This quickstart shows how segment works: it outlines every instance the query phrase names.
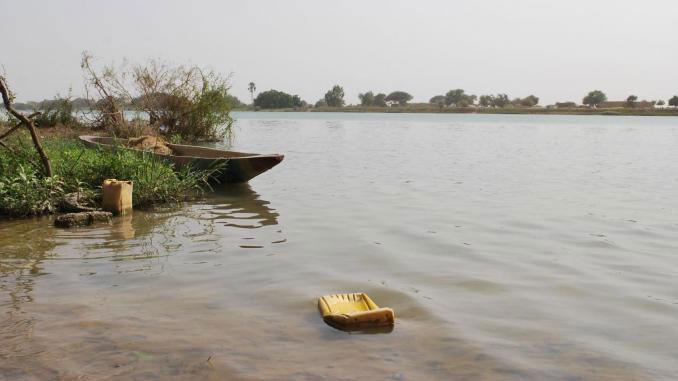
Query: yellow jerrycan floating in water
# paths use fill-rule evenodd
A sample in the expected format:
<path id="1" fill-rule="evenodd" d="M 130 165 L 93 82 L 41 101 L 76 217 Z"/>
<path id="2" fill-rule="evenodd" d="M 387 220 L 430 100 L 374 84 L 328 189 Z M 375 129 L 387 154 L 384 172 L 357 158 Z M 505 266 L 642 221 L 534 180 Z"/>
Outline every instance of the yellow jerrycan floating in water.
<path id="1" fill-rule="evenodd" d="M 102 208 L 106 211 L 116 214 L 124 214 L 132 210 L 133 205 L 132 201 L 133 187 L 133 183 L 130 181 L 121 181 L 114 179 L 105 179 L 102 188 L 103 203 L 102 201 Z"/>
<path id="2" fill-rule="evenodd" d="M 361 330 L 376 328 L 393 327 L 395 319 L 394 312 L 391 308 L 381 308 L 372 301 L 366 293 L 349 293 L 347 294 L 335 294 L 322 296 L 318 301 L 318 307 L 324 321 L 329 325 L 335 328 L 348 331 Z"/>

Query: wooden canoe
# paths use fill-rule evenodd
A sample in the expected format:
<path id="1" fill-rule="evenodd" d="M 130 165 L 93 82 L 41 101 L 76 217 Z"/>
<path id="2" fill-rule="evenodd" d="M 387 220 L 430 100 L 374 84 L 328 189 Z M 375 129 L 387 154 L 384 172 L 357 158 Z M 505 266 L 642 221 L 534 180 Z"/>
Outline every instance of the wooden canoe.
<path id="1" fill-rule="evenodd" d="M 222 183 L 244 183 L 277 165 L 284 159 L 284 155 L 278 154 L 263 155 L 259 154 L 229 151 L 197 146 L 172 144 L 166 145 L 173 151 L 173 155 L 164 155 L 155 153 L 151 151 L 146 151 L 161 159 L 173 163 L 177 169 L 187 166 L 197 169 L 209 169 L 223 163 L 224 167 L 214 179 Z M 140 152 L 141 150 L 125 146 L 128 140 L 110 137 L 88 136 L 79 136 L 80 140 L 87 146 L 91 148 L 108 149 L 123 149 Z"/>

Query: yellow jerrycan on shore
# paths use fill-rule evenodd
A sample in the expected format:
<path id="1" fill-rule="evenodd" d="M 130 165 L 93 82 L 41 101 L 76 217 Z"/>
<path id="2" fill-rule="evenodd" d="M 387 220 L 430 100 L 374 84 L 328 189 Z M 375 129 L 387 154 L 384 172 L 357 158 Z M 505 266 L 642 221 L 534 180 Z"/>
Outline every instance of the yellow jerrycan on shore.
<path id="1" fill-rule="evenodd" d="M 102 188 L 102 195 L 103 199 L 102 204 L 102 209 L 116 215 L 125 214 L 131 211 L 133 207 L 133 201 L 132 197 L 133 191 L 133 185 L 132 181 L 121 181 L 114 179 L 105 179 Z"/>

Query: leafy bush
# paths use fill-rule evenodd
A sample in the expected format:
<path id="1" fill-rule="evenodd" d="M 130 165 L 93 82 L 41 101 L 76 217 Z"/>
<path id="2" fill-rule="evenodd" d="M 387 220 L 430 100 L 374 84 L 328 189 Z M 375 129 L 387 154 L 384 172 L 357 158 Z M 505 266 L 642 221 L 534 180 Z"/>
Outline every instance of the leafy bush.
<path id="1" fill-rule="evenodd" d="M 45 102 L 41 102 L 44 108 L 42 109 L 40 114 L 33 119 L 38 127 L 53 127 L 59 124 L 66 126 L 77 126 L 80 124 L 74 113 L 75 109 L 70 97 L 62 98 L 64 97 L 57 96 L 53 101 Z"/>
<path id="2" fill-rule="evenodd" d="M 19 216 L 40 215 L 54 212 L 65 193 L 65 183 L 60 176 L 55 176 L 47 178 L 41 177 L 38 172 L 29 166 L 19 165 L 15 173 L 9 176 L 0 176 L 0 215 Z"/>
<path id="3" fill-rule="evenodd" d="M 92 122 L 93 127 L 105 129 L 116 136 L 125 137 L 126 133 L 136 131 L 129 128 L 122 111 L 126 106 L 148 114 L 150 120 L 145 124 L 158 132 L 173 136 L 179 136 L 186 141 L 218 141 L 230 134 L 233 121 L 230 115 L 230 110 L 240 102 L 228 93 L 230 88 L 229 79 L 213 71 L 200 68 L 196 66 L 171 65 L 162 61 L 152 60 L 145 64 L 128 67 L 124 66 L 117 70 L 111 66 L 105 67 L 99 73 L 92 65 L 92 57 L 84 52 L 81 66 L 85 72 L 89 93 L 93 95 L 89 102 L 96 107 Z"/>

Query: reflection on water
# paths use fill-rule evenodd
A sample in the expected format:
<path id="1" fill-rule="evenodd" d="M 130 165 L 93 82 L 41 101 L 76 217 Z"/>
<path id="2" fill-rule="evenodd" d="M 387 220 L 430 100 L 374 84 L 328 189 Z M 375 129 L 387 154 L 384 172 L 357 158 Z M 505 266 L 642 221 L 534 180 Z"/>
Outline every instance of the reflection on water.
<path id="1" fill-rule="evenodd" d="M 247 184 L 218 188 L 203 201 L 192 205 L 174 206 L 162 206 L 149 210 L 137 210 L 131 214 L 115 218 L 110 224 L 102 223 L 90 227 L 64 230 L 52 228 L 50 219 L 40 219 L 3 222 L 0 231 L 0 302 L 1 311 L 0 330 L 0 372 L 2 379 L 46 379 L 62 374 L 52 369 L 55 353 L 49 349 L 52 345 L 58 346 L 64 335 L 68 335 L 78 353 L 91 342 L 95 351 L 108 347 L 124 352 L 124 345 L 115 338 L 103 338 L 99 335 L 87 336 L 86 331 L 100 332 L 103 327 L 110 327 L 115 324 L 89 320 L 84 317 L 94 304 L 108 305 L 79 287 L 88 287 L 88 279 L 115 280 L 109 286 L 113 288 L 124 287 L 119 276 L 130 273 L 157 274 L 165 272 L 167 256 L 182 252 L 184 241 L 189 242 L 193 253 L 201 252 L 216 254 L 229 249 L 219 239 L 220 228 L 255 229 L 276 225 L 278 213 Z M 40 276 L 51 276 L 43 270 L 46 259 L 52 268 L 77 268 L 78 281 L 73 284 L 63 280 L 57 283 L 59 297 L 64 297 L 64 303 L 34 304 L 34 287 Z M 60 329 L 38 340 L 34 336 L 36 321 L 48 326 L 54 319 Z M 93 374 L 108 375 L 106 366 Z M 240 240 L 234 240 L 232 247 L 241 248 Z M 130 356 L 133 362 L 139 361 L 138 354 Z M 60 319 L 73 320 L 72 324 L 64 324 Z M 76 356 L 88 356 L 92 352 L 86 351 Z M 246 235 L 238 239 L 254 239 Z M 283 238 L 271 243 L 285 242 Z M 165 335 L 166 331 L 162 330 L 158 334 Z"/>
<path id="2" fill-rule="evenodd" d="M 209 212 L 213 214 L 213 219 L 228 226 L 240 228 L 253 229 L 277 224 L 278 213 L 273 210 L 269 207 L 270 202 L 260 199 L 258 195 L 254 192 L 248 184 L 235 184 L 231 185 L 223 185 L 215 189 L 214 194 L 210 195 L 208 200 L 218 200 L 224 203 L 216 204 L 209 203 L 210 207 Z"/>
<path id="3" fill-rule="evenodd" d="M 359 379 L 396 380 L 443 379 L 492 380 L 671 380 L 677 372 L 678 338 L 675 328 L 678 300 L 676 241 L 678 200 L 675 196 L 678 131 L 674 118 L 547 117 L 460 115 L 375 115 L 260 113 L 239 115 L 234 149 L 257 152 L 285 152 L 285 163 L 247 185 L 222 187 L 198 202 L 140 210 L 107 224 L 69 230 L 53 229 L 49 219 L 0 222 L 0 380 L 103 379 L 252 379 L 269 380 Z M 318 296 L 340 292 L 367 292 L 379 305 L 394 308 L 397 320 L 393 332 L 380 335 L 349 334 L 327 327 L 315 309 Z"/>

